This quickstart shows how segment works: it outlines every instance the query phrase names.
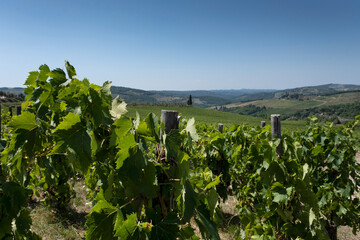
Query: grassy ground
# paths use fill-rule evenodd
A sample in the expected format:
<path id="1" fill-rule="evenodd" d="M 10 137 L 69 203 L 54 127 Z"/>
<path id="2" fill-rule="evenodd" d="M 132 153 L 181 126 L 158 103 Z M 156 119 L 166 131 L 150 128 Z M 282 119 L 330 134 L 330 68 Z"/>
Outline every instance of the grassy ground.
<path id="1" fill-rule="evenodd" d="M 270 125 L 270 119 L 265 119 L 232 113 L 230 113 L 195 107 L 174 107 L 150 106 L 127 106 L 128 113 L 126 114 L 131 117 L 136 116 L 136 112 L 138 112 L 141 118 L 145 118 L 149 113 L 155 113 L 159 118 L 161 114 L 161 110 L 174 110 L 178 111 L 181 116 L 187 119 L 194 117 L 197 124 L 202 124 L 213 125 L 217 126 L 218 123 L 222 123 L 225 127 L 229 127 L 236 124 L 243 124 L 245 123 L 251 126 L 260 126 L 260 121 L 265 121 Z M 287 133 L 291 133 L 291 131 L 301 131 L 305 129 L 305 121 L 282 121 L 282 128 L 283 132 Z"/>
<path id="2" fill-rule="evenodd" d="M 33 223 L 32 224 L 32 230 L 38 234 L 41 235 L 44 240 L 58 240 L 62 239 L 71 240 L 77 240 L 84 239 L 86 230 L 85 223 L 86 219 L 85 217 L 90 211 L 90 206 L 86 201 L 86 192 L 83 187 L 84 183 L 80 181 L 75 184 L 77 196 L 72 202 L 68 210 L 66 211 L 58 211 L 52 208 L 43 206 L 40 202 L 35 200 L 36 201 L 29 205 L 32 210 L 31 215 Z M 239 220 L 237 211 L 235 206 L 236 206 L 237 201 L 235 197 L 231 197 L 225 202 L 220 204 L 221 209 L 225 218 L 221 228 L 219 230 L 219 235 L 222 240 L 234 240 L 235 235 L 239 234 Z M 351 228 L 342 226 L 338 230 L 338 240 L 356 240 L 360 239 L 360 234 L 356 235 L 352 235 Z M 200 232 L 194 220 L 191 225 L 195 228 L 195 233 L 200 236 Z"/>
<path id="3" fill-rule="evenodd" d="M 248 123 L 250 125 L 260 125 L 260 123 L 263 119 L 259 118 L 236 114 L 230 113 L 226 113 L 202 108 L 194 107 L 173 107 L 153 106 L 141 105 L 139 106 L 128 106 L 127 108 L 128 112 L 128 116 L 136 116 L 136 112 L 138 112 L 141 118 L 145 118 L 149 113 L 155 113 L 159 118 L 161 115 L 161 110 L 173 110 L 178 111 L 181 116 L 187 119 L 194 117 L 197 124 L 215 124 L 222 123 L 226 126 L 230 126 L 236 124 Z"/>
<path id="4" fill-rule="evenodd" d="M 43 239 L 48 240 L 53 239 L 57 240 L 64 239 L 70 240 L 80 239 L 84 239 L 86 231 L 85 224 L 86 220 L 85 216 L 91 211 L 91 205 L 86 200 L 86 192 L 83 181 L 78 181 L 73 185 L 77 196 L 72 201 L 66 211 L 60 211 L 53 208 L 42 205 L 39 199 L 33 199 L 33 202 L 30 204 L 32 221 L 32 230 L 36 233 L 42 236 Z"/>

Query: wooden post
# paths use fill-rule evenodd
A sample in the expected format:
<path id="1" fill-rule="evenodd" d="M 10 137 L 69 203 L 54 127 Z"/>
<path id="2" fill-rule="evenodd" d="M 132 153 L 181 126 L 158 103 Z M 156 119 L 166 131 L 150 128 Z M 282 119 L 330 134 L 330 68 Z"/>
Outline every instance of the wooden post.
<path id="1" fill-rule="evenodd" d="M 174 196 L 174 192 L 167 193 L 165 192 L 162 184 L 166 184 L 169 180 L 167 175 L 165 174 L 161 174 L 157 175 L 157 177 L 159 186 L 160 184 L 160 189 L 157 193 L 161 207 L 163 217 L 167 217 L 166 216 L 169 211 L 172 211 L 176 203 Z M 178 129 L 179 122 L 181 117 L 179 116 L 177 111 L 167 110 L 161 110 L 161 122 L 163 122 L 165 126 L 165 134 L 171 133 L 169 132 L 174 129 Z M 169 200 L 165 201 L 164 202 L 163 196 L 164 198 L 163 194 L 169 194 Z M 159 153 L 162 152 L 161 158 L 165 158 L 165 152 L 163 151 L 158 151 Z M 172 161 L 176 163 L 177 159 L 172 159 Z M 160 130 L 160 139 L 162 136 L 162 134 Z"/>
<path id="2" fill-rule="evenodd" d="M 21 113 L 21 106 L 22 105 L 16 107 L 17 112 L 17 115 L 20 115 Z"/>
<path id="3" fill-rule="evenodd" d="M 13 111 L 12 110 L 13 106 L 11 106 L 9 107 L 10 117 L 14 116 L 13 115 Z"/>
<path id="4" fill-rule="evenodd" d="M 218 131 L 221 133 L 223 133 L 223 125 L 224 124 L 220 123 L 218 125 Z"/>
<path id="5" fill-rule="evenodd" d="M 280 114 L 272 114 L 271 117 L 271 123 L 272 137 L 273 139 L 277 138 L 281 139 L 281 127 Z M 282 151 L 281 142 L 280 144 L 276 150 L 279 156 L 281 157 L 282 155 Z"/>
<path id="6" fill-rule="evenodd" d="M 165 133 L 167 134 L 173 129 L 178 129 L 179 120 L 178 113 L 177 111 L 167 110 L 161 110 L 161 122 L 163 122 L 165 126 Z"/>
<path id="7" fill-rule="evenodd" d="M 261 128 L 265 127 L 266 123 L 265 121 L 261 121 Z"/>

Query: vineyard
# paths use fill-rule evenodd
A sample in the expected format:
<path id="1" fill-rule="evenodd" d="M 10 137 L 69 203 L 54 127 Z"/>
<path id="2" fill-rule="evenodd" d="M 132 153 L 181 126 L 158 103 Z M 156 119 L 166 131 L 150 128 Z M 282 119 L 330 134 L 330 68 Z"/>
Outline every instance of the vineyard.
<path id="1" fill-rule="evenodd" d="M 106 82 L 101 86 L 91 84 L 87 79 L 81 80 L 77 79 L 75 68 L 66 61 L 64 70 L 58 68 L 51 71 L 47 65 L 40 66 L 39 71 L 31 72 L 26 80 L 25 100 L 22 104 L 22 114 L 12 117 L 5 115 L 1 118 L 0 219 L 0 239 L 42 239 L 32 229 L 32 220 L 28 206 L 31 196 L 38 196 L 44 204 L 66 212 L 69 203 L 75 194 L 70 179 L 81 179 L 86 183 L 88 201 L 92 203 L 92 210 L 86 217 L 86 239 L 220 239 L 219 232 L 224 220 L 220 205 L 230 197 L 235 197 L 239 220 L 236 239 L 337 239 L 337 227 L 350 225 L 354 234 L 360 230 L 360 204 L 359 200 L 360 166 L 356 159 L 356 154 L 359 150 L 359 140 L 352 136 L 360 121 L 360 115 L 346 125 L 335 126 L 331 123 L 322 124 L 314 117 L 308 119 L 307 130 L 275 137 L 270 126 L 256 127 L 246 125 L 236 125 L 220 131 L 212 126 L 195 125 L 195 120 L 179 118 L 175 112 L 170 116 L 150 114 L 143 119 L 138 114 L 132 118 L 126 115 L 126 104 L 118 98 L 113 99 L 110 90 L 111 83 Z M 165 120 L 171 117 L 175 119 L 172 126 Z M 195 235 L 195 228 L 201 233 Z"/>

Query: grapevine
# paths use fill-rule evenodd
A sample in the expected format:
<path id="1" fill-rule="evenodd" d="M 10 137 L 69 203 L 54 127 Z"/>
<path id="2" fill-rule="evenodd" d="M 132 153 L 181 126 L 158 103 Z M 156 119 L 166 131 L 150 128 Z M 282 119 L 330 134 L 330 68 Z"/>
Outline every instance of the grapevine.
<path id="1" fill-rule="evenodd" d="M 359 125 L 360 117 L 344 126 L 336 127 L 331 124 L 320 124 L 316 118 L 309 119 L 307 132 L 285 135 L 280 139 L 272 139 L 269 127 L 258 128 L 241 125 L 233 126 L 222 133 L 210 126 L 197 126 L 194 119 L 182 119 L 178 128 L 165 133 L 164 125 L 155 114 L 150 114 L 143 119 L 138 116 L 131 118 L 126 115 L 126 104 L 117 97 L 113 98 L 110 91 L 111 83 L 105 82 L 102 87 L 77 78 L 75 68 L 66 61 L 64 68 L 51 70 L 47 65 L 40 66 L 39 71 L 31 72 L 26 81 L 26 97 L 22 107 L 23 113 L 4 123 L 7 130 L 0 142 L 1 161 L 0 182 L 0 239 L 38 239 L 42 238 L 31 231 L 31 218 L 26 204 L 33 195 L 43 198 L 44 203 L 65 211 L 74 193 L 69 179 L 82 175 L 88 190 L 88 199 L 93 206 L 86 218 L 86 239 L 200 239 L 195 234 L 195 223 L 203 239 L 220 239 L 218 232 L 223 218 L 218 204 L 231 196 L 236 196 L 240 221 L 238 239 L 336 239 L 336 228 L 341 225 L 351 226 L 355 234 L 359 229 L 360 205 L 359 201 L 360 167 L 355 158 L 359 143 L 352 135 L 355 128 Z M 279 144 L 283 149 L 281 157 L 275 152 Z"/>

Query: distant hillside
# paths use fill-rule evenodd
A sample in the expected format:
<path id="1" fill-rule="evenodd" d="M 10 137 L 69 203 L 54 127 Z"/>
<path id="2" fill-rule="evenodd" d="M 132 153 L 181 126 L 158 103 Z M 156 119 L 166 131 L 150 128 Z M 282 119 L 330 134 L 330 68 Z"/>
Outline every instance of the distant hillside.
<path id="1" fill-rule="evenodd" d="M 228 112 L 232 112 L 251 116 L 268 118 L 270 115 L 275 113 L 280 114 L 282 119 L 305 119 L 310 116 L 316 115 L 321 119 L 327 121 L 332 121 L 336 123 L 353 119 L 355 116 L 360 114 L 360 90 L 356 91 L 337 92 L 334 94 L 330 94 L 314 96 L 309 95 L 296 98 L 287 96 L 287 97 L 268 99 L 238 103 L 234 103 L 227 105 L 217 107 L 217 109 Z"/>
<path id="2" fill-rule="evenodd" d="M 24 88 L 22 88 L 18 87 L 14 88 L 0 87 L 0 91 L 10 93 L 16 94 L 14 95 L 24 94 Z"/>
<path id="3" fill-rule="evenodd" d="M 295 88 L 291 89 L 287 89 L 275 92 L 275 98 L 282 98 L 294 95 L 305 96 L 319 96 L 328 95 L 340 92 L 356 91 L 360 90 L 360 85 L 340 84 L 325 84 L 327 85 L 312 86 Z"/>
<path id="4" fill-rule="evenodd" d="M 275 91 L 270 91 L 268 92 L 263 92 L 248 94 L 236 97 L 232 99 L 233 104 L 234 103 L 239 102 L 247 102 L 257 100 L 271 99 L 275 97 Z"/>
<path id="5" fill-rule="evenodd" d="M 272 92 L 275 90 L 255 90 L 251 89 L 229 90 L 203 90 L 181 91 L 147 91 L 136 89 L 121 87 L 112 86 L 111 91 L 114 97 L 118 95 L 128 103 L 181 103 L 186 104 L 190 94 L 192 95 L 193 106 L 208 107 L 216 105 L 224 105 L 232 103 L 234 99 L 245 95 L 263 92 Z"/>
<path id="6" fill-rule="evenodd" d="M 223 105 L 235 104 L 235 105 L 247 102 L 259 100 L 282 99 L 308 100 L 310 96 L 325 96 L 331 94 L 360 90 L 360 85 L 336 84 L 326 84 L 328 85 L 312 86 L 282 90 L 250 89 L 210 90 L 173 91 L 148 91 L 124 87 L 114 86 L 111 87 L 111 91 L 114 97 L 118 95 L 129 104 L 132 103 L 142 104 L 146 103 L 159 104 L 186 104 L 190 94 L 192 95 L 193 105 L 200 107 L 225 106 Z M 24 88 L 8 88 L 2 87 L 0 91 L 13 93 L 18 95 L 24 92 Z"/>

